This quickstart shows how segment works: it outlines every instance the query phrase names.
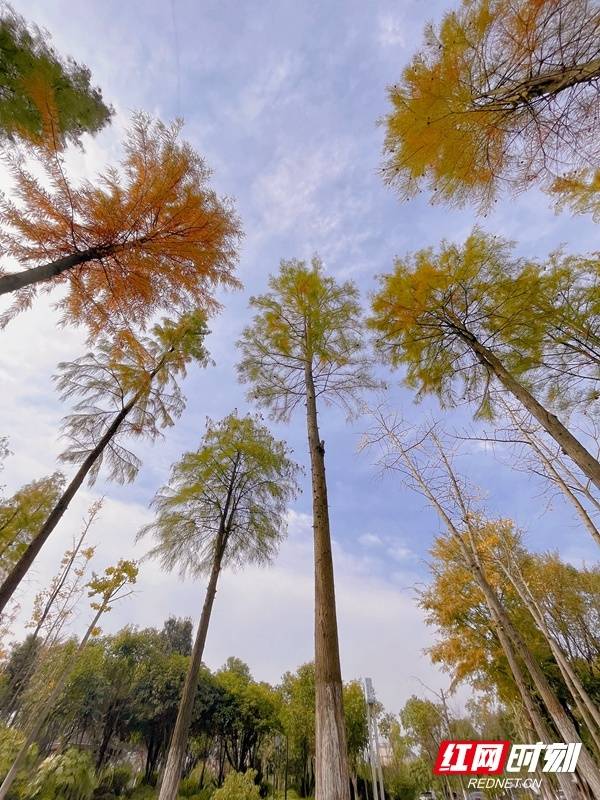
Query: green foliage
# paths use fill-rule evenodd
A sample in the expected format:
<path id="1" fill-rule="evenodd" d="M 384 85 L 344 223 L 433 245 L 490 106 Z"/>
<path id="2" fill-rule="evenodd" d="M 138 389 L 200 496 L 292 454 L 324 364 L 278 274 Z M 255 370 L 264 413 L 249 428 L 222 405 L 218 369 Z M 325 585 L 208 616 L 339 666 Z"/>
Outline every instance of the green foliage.
<path id="1" fill-rule="evenodd" d="M 97 781 L 91 756 L 87 753 L 71 747 L 65 753 L 52 755 L 43 761 L 37 772 L 31 788 L 31 800 L 91 800 Z"/>
<path id="2" fill-rule="evenodd" d="M 185 377 L 187 367 L 192 360 L 205 367 L 210 361 L 203 342 L 207 332 L 205 316 L 201 311 L 194 311 L 155 325 L 150 336 L 112 338 L 108 336 L 99 337 L 94 350 L 72 362 L 60 362 L 56 381 L 63 400 L 76 399 L 73 412 L 65 421 L 65 436 L 71 443 L 60 457 L 64 462 L 81 464 L 110 428 L 118 414 L 131 404 L 131 409 L 88 474 L 90 483 L 94 482 L 103 463 L 109 467 L 109 478 L 121 482 L 133 481 L 141 462 L 123 443 L 130 438 L 144 438 L 153 441 L 159 437 L 163 428 L 172 426 L 185 407 L 185 399 L 178 385 L 178 379 Z"/>
<path id="3" fill-rule="evenodd" d="M 143 784 L 137 787 L 133 792 L 131 796 L 131 800 L 156 800 L 158 795 L 156 789 L 151 786 Z"/>
<path id="4" fill-rule="evenodd" d="M 320 259 L 314 256 L 310 266 L 299 260 L 281 261 L 279 274 L 269 277 L 270 293 L 251 298 L 250 305 L 256 311 L 252 324 L 245 329 L 239 343 L 242 357 L 238 369 L 240 379 L 250 385 L 249 398 L 268 408 L 276 418 L 285 420 L 304 399 L 306 391 L 305 366 L 310 365 L 316 394 L 326 402 L 337 403 L 349 410 L 353 407 L 361 390 L 373 388 L 378 385 L 372 376 L 362 328 L 362 317 L 357 288 L 352 282 L 339 283 L 324 273 Z"/>
<path id="5" fill-rule="evenodd" d="M 258 418 L 249 415 L 242 417 L 233 413 L 218 422 L 209 421 L 199 449 L 185 454 L 173 467 L 169 484 L 157 495 L 153 503 L 158 512 L 156 521 L 142 529 L 140 536 L 153 532 L 158 543 L 149 553 L 158 558 L 166 570 L 179 566 L 180 573 L 204 574 L 211 570 L 216 546 L 222 547 L 221 564 L 261 563 L 271 559 L 282 537 L 287 506 L 297 491 L 296 477 L 299 467 L 290 459 L 286 444 L 276 440 Z"/>
<path id="6" fill-rule="evenodd" d="M 256 771 L 251 769 L 244 773 L 236 772 L 232 772 L 228 774 L 222 786 L 213 794 L 213 800 L 259 800 L 260 796 L 259 787 L 255 784 Z"/>
<path id="7" fill-rule="evenodd" d="M 465 398 L 477 403 L 478 415 L 488 417 L 494 412 L 492 370 L 478 346 L 483 344 L 520 382 L 546 396 L 547 402 L 568 409 L 580 404 L 587 408 L 598 396 L 600 352 L 599 273 L 593 263 L 555 253 L 545 265 L 515 256 L 511 242 L 475 230 L 461 247 L 444 241 L 437 252 L 429 248 L 397 261 L 393 272 L 380 278 L 380 289 L 373 299 L 369 325 L 376 331 L 378 348 L 391 366 L 405 368 L 405 383 L 418 394 L 435 393 L 443 405 L 453 405 Z"/>
<path id="8" fill-rule="evenodd" d="M 0 576 L 5 577 L 15 564 L 28 546 L 62 493 L 64 486 L 64 476 L 57 472 L 47 477 L 33 481 L 23 486 L 11 497 L 0 501 Z"/>
<path id="9" fill-rule="evenodd" d="M 13 728 L 9 728 L 2 726 L 0 729 L 0 782 L 4 779 L 23 745 L 25 738 L 21 732 Z M 37 747 L 32 745 L 12 787 L 8 800 L 15 800 L 20 797 L 25 788 L 28 784 L 29 775 L 37 759 Z"/>
<path id="10" fill-rule="evenodd" d="M 119 797 L 127 795 L 132 782 L 133 772 L 131 767 L 127 764 L 119 764 L 109 766 L 104 769 L 99 777 L 99 781 L 96 794 L 99 792 L 103 792 L 112 796 Z"/>
<path id="11" fill-rule="evenodd" d="M 83 132 L 94 134 L 108 123 L 113 112 L 103 101 L 100 89 L 90 86 L 90 70 L 70 59 L 64 60 L 50 47 L 48 34 L 30 26 L 8 6 L 3 6 L 0 17 L 0 83 L 2 99 L 0 103 L 0 134 L 10 139 L 17 137 L 37 143 L 49 139 L 56 146 L 64 146 L 68 141 L 78 143 Z"/>

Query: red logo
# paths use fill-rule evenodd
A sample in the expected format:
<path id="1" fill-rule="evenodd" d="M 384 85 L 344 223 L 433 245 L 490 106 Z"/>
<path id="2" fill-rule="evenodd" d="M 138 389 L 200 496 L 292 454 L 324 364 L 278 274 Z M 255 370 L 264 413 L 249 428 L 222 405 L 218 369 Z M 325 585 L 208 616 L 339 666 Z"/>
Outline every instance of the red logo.
<path id="1" fill-rule="evenodd" d="M 445 740 L 441 742 L 433 772 L 438 775 L 466 774 L 485 775 L 497 775 L 502 773 L 507 759 L 510 746 L 510 741 L 485 741 L 469 740 L 459 741 Z"/>

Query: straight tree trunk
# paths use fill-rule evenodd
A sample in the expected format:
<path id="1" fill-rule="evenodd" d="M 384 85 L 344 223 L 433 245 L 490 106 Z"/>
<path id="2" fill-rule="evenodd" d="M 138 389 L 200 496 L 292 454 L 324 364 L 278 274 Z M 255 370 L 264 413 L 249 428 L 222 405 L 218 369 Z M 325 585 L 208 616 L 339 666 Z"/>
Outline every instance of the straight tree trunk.
<path id="1" fill-rule="evenodd" d="M 315 673 L 316 695 L 316 765 L 315 800 L 350 800 L 350 786 L 348 765 L 336 612 L 335 591 L 324 456 L 324 443 L 320 440 L 317 416 L 316 398 L 311 364 L 308 359 L 305 366 L 305 377 L 308 441 L 311 465 L 315 571 Z"/>
<path id="2" fill-rule="evenodd" d="M 174 730 L 171 739 L 159 794 L 159 800 L 176 800 L 182 773 L 197 688 L 203 653 L 219 576 L 225 544 L 225 531 L 221 529 L 215 548 L 215 554 L 190 662 L 183 689 Z"/>
<path id="3" fill-rule="evenodd" d="M 565 742 L 582 742 L 575 727 L 557 698 L 529 648 L 511 621 L 485 577 L 475 557 L 471 557 L 470 561 L 477 581 L 490 609 L 507 635 L 511 639 L 532 679 L 533 683 L 555 726 Z M 577 771 L 588 784 L 596 797 L 600 798 L 600 772 L 584 743 L 581 750 L 577 767 Z"/>
<path id="4" fill-rule="evenodd" d="M 0 277 L 0 295 L 10 293 L 39 282 L 50 280 L 68 270 L 88 262 L 100 259 L 118 252 L 124 249 L 124 245 L 108 245 L 104 246 L 94 247 L 68 255 L 54 261 L 15 273 L 10 273 Z"/>
<path id="5" fill-rule="evenodd" d="M 536 399 L 504 366 L 502 362 L 469 331 L 461 325 L 455 328 L 457 334 L 473 352 L 481 364 L 487 368 L 497 378 L 507 391 L 512 394 L 558 444 L 564 453 L 570 457 L 599 490 L 600 488 L 600 464 L 569 430 L 564 426 L 558 418 L 539 403 Z"/>
<path id="6" fill-rule="evenodd" d="M 529 715 L 533 722 L 542 741 L 551 741 L 540 735 L 547 731 L 523 675 L 516 656 L 518 652 L 547 711 L 557 730 L 566 742 L 582 742 L 575 728 L 557 699 L 526 644 L 512 623 L 482 571 L 476 550 L 472 542 L 468 547 L 463 537 L 419 471 L 405 454 L 405 462 L 410 472 L 443 521 L 450 534 L 458 543 L 471 569 L 478 585 L 481 590 L 497 630 L 499 639 Z M 577 771 L 592 788 L 596 795 L 600 799 L 600 771 L 583 743 L 580 755 Z M 570 790 L 567 777 L 557 774 L 562 788 L 568 798 Z M 445 463 L 451 480 L 459 493 L 454 475 L 441 449 L 440 454 Z M 462 507 L 462 494 L 457 498 Z"/>
<path id="7" fill-rule="evenodd" d="M 0 587 L 0 615 L 50 535 L 64 514 L 73 498 L 88 474 L 136 403 L 139 395 L 137 395 L 122 408 L 96 446 L 86 458 L 58 501 L 52 510 L 41 528 L 13 568 Z"/>
<path id="8" fill-rule="evenodd" d="M 586 690 L 561 647 L 552 635 L 545 620 L 542 610 L 533 596 L 526 581 L 520 572 L 518 567 L 511 569 L 502 564 L 501 568 L 510 581 L 534 620 L 538 628 L 544 637 L 557 663 L 558 667 L 597 748 L 600 754 L 600 740 L 598 736 L 600 729 L 600 711 Z"/>
<path id="9" fill-rule="evenodd" d="M 37 737 L 48 717 L 55 703 L 59 697 L 76 663 L 76 659 L 72 659 L 67 667 L 62 673 L 40 709 L 36 713 L 33 722 L 26 732 L 26 738 L 13 763 L 0 787 L 0 800 L 6 800 L 10 790 L 26 758 L 29 749 Z M 77 654 L 82 652 L 99 620 L 106 608 L 106 603 L 102 603 L 87 630 L 77 649 Z"/>

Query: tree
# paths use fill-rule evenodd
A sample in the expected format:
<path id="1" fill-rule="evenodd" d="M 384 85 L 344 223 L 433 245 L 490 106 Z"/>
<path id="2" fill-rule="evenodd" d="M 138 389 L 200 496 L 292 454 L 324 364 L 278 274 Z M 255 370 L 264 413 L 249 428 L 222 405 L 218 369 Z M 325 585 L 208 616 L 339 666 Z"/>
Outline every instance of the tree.
<path id="1" fill-rule="evenodd" d="M 453 404 L 456 398 L 455 387 L 462 380 L 465 395 L 471 400 L 478 399 L 480 415 L 491 415 L 493 408 L 493 387 L 497 383 L 527 410 L 596 487 L 600 490 L 600 463 L 556 416 L 543 405 L 529 388 L 533 380 L 556 386 L 556 375 L 575 383 L 579 380 L 594 387 L 588 401 L 598 392 L 597 317 L 551 305 L 565 274 L 550 270 L 546 277 L 539 266 L 514 257 L 507 242 L 475 231 L 461 247 L 443 242 L 438 254 L 428 250 L 419 251 L 413 257 L 397 261 L 393 273 L 382 277 L 380 289 L 373 301 L 370 325 L 378 333 L 378 345 L 391 366 L 406 366 L 406 384 L 423 394 L 433 391 L 444 403 Z M 579 289 L 574 279 L 573 293 Z"/>
<path id="2" fill-rule="evenodd" d="M 1 91 L 0 114 L 0 137 L 10 140 L 17 138 L 38 144 L 49 140 L 62 148 L 68 142 L 79 144 L 82 133 L 94 134 L 110 122 L 114 110 L 104 103 L 100 89 L 90 85 L 91 74 L 89 69 L 70 58 L 62 59 L 50 45 L 48 34 L 29 24 L 5 4 L 0 13 L 0 82 Z"/>
<path id="3" fill-rule="evenodd" d="M 324 274 L 320 260 L 316 256 L 309 266 L 300 260 L 282 261 L 279 274 L 269 279 L 269 294 L 251 298 L 251 306 L 256 312 L 253 322 L 243 333 L 240 343 L 242 356 L 239 368 L 240 379 L 250 384 L 249 396 L 270 410 L 275 418 L 287 420 L 298 405 L 305 401 L 308 443 L 311 465 L 315 562 L 315 665 L 316 687 L 316 797 L 320 800 L 348 800 L 349 785 L 335 599 L 335 592 L 325 469 L 325 446 L 318 427 L 318 401 L 336 403 L 350 410 L 360 391 L 375 387 L 365 347 L 357 288 L 351 282 L 339 283 Z"/>
<path id="4" fill-rule="evenodd" d="M 132 436 L 155 440 L 163 427 L 170 426 L 183 411 L 185 401 L 176 379 L 185 376 L 187 365 L 194 360 L 204 367 L 209 359 L 203 343 L 206 332 L 204 312 L 186 313 L 174 321 L 166 320 L 154 326 L 151 337 L 141 337 L 140 341 L 130 340 L 123 346 L 106 337 L 101 337 L 95 350 L 72 362 L 59 365 L 61 371 L 57 382 L 63 398 L 79 398 L 73 414 L 66 418 L 65 432 L 71 443 L 62 455 L 61 460 L 81 465 L 76 473 L 0 587 L 0 608 L 1 612 L 66 510 L 70 502 L 86 478 L 93 484 L 103 463 L 107 465 L 110 478 L 121 482 L 133 481 L 140 465 L 139 459 L 124 446 L 123 441 Z"/>
<path id="5" fill-rule="evenodd" d="M 174 466 L 169 483 L 155 498 L 156 520 L 142 530 L 141 536 L 152 532 L 158 542 L 149 554 L 158 558 L 165 569 L 179 568 L 182 577 L 188 572 L 195 576 L 209 574 L 208 585 L 160 789 L 159 800 L 175 800 L 182 771 L 202 657 L 219 576 L 223 567 L 229 564 L 259 563 L 269 561 L 275 552 L 284 530 L 286 505 L 295 494 L 297 466 L 289 459 L 286 445 L 274 439 L 258 419 L 231 414 L 218 423 L 209 421 L 199 449 L 184 455 Z"/>
<path id="6" fill-rule="evenodd" d="M 135 584 L 137 577 L 137 566 L 131 561 L 120 560 L 117 565 L 106 568 L 103 576 L 94 575 L 89 584 L 90 607 L 96 612 L 77 648 L 76 655 L 80 654 L 85 648 L 90 638 L 98 632 L 98 623 L 103 615 L 112 609 L 112 604 L 131 593 L 125 590 L 128 584 Z M 60 675 L 26 731 L 26 737 L 12 765 L 0 787 L 0 800 L 6 800 L 12 785 L 30 748 L 46 721 L 50 712 L 66 684 L 76 661 L 72 660 L 70 665 L 63 669 Z"/>
<path id="7" fill-rule="evenodd" d="M 448 533 L 450 550 L 457 553 L 465 570 L 470 574 L 483 598 L 512 674 L 540 740 L 549 741 L 549 729 L 540 711 L 533 691 L 528 686 L 528 680 L 532 684 L 555 728 L 565 741 L 581 741 L 572 719 L 566 712 L 529 646 L 507 611 L 503 599 L 482 555 L 481 543 L 490 534 L 484 516 L 478 509 L 474 493 L 455 472 L 449 456 L 436 433 L 419 434 L 412 442 L 407 442 L 407 436 L 401 422 L 382 413 L 377 414 L 378 425 L 377 432 L 371 436 L 370 441 L 380 442 L 383 448 L 382 463 L 404 474 L 409 485 L 425 497 L 438 514 Z M 583 743 L 578 771 L 596 794 L 600 791 L 600 770 Z M 561 780 L 561 787 L 567 796 L 573 796 L 572 789 Z M 433 445 L 431 452 L 426 449 L 432 441 Z"/>
<path id="8" fill-rule="evenodd" d="M 540 180 L 545 185 L 568 168 L 596 166 L 598 159 L 598 128 L 592 110 L 599 100 L 600 54 L 597 36 L 600 18 L 596 3 L 582 0 L 465 0 L 458 11 L 446 13 L 439 28 L 427 26 L 423 49 L 415 55 L 400 81 L 389 90 L 392 109 L 385 118 L 386 128 L 384 178 L 405 196 L 410 196 L 424 184 L 440 199 L 461 204 L 473 199 L 485 210 L 504 186 L 516 191 Z"/>
<path id="9" fill-rule="evenodd" d="M 192 620 L 189 618 L 182 618 L 171 616 L 164 622 L 161 634 L 166 647 L 169 653 L 176 653 L 185 656 L 190 656 L 192 649 Z"/>
<path id="10" fill-rule="evenodd" d="M 64 477 L 59 471 L 50 476 L 33 481 L 23 486 L 11 497 L 0 502 L 0 576 L 4 579 L 11 571 L 29 545 L 44 521 L 62 493 L 65 481 Z"/>
<path id="11" fill-rule="evenodd" d="M 344 710 L 346 730 L 346 737 L 350 775 L 352 783 L 354 800 L 358 800 L 358 782 L 357 778 L 360 762 L 368 746 L 367 709 L 363 689 L 359 681 L 353 681 L 344 685 L 343 693 L 344 701 Z"/>
<path id="12" fill-rule="evenodd" d="M 315 727 L 315 668 L 313 662 L 299 666 L 295 673 L 287 672 L 283 677 L 281 689 L 283 699 L 282 720 L 288 746 L 288 752 L 298 783 L 300 797 L 308 797 L 314 794 Z"/>
<path id="13" fill-rule="evenodd" d="M 255 782 L 256 770 L 249 770 L 244 773 L 236 772 L 229 773 L 222 787 L 217 790 L 213 796 L 217 800 L 257 800 L 261 797 L 259 789 Z"/>
<path id="14" fill-rule="evenodd" d="M 209 169 L 189 144 L 179 141 L 180 124 L 168 127 L 143 115 L 135 116 L 126 141 L 120 170 L 111 167 L 94 182 L 86 181 L 77 188 L 70 183 L 60 155 L 39 151 L 40 165 L 47 175 L 50 189 L 41 183 L 18 157 L 11 160 L 11 170 L 19 203 L 4 199 L 0 205 L 0 244 L 4 252 L 29 268 L 0 277 L 0 294 L 16 292 L 16 300 L 3 317 L 4 323 L 31 303 L 39 285 L 49 291 L 62 284 L 68 291 L 58 304 L 65 322 L 86 325 L 93 337 L 108 327 L 129 329 L 133 325 L 143 326 L 158 310 L 178 308 L 182 311 L 199 308 L 212 311 L 219 306 L 210 292 L 217 286 L 235 287 L 239 285 L 233 274 L 240 234 L 239 223 L 228 201 L 220 200 L 209 186 Z"/>

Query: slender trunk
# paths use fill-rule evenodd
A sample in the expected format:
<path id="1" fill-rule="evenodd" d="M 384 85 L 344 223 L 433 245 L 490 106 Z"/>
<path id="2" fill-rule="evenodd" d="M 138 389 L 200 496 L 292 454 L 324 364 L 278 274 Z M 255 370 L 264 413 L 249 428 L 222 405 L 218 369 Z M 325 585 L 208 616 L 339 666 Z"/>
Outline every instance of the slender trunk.
<path id="1" fill-rule="evenodd" d="M 347 759 L 347 752 L 336 612 L 334 576 L 329 520 L 324 454 L 324 443 L 320 440 L 318 427 L 316 399 L 311 364 L 307 359 L 305 372 L 308 444 L 311 464 L 315 571 L 315 673 L 316 695 L 316 773 L 315 800 L 350 800 L 350 786 Z"/>
<path id="2" fill-rule="evenodd" d="M 41 528 L 13 568 L 0 587 L 0 615 L 50 535 L 64 514 L 73 498 L 88 474 L 138 400 L 137 394 L 122 408 L 96 446 L 86 458 Z"/>
<path id="3" fill-rule="evenodd" d="M 207 634 L 223 556 L 225 531 L 221 529 L 215 548 L 215 554 L 191 658 L 184 685 L 175 726 L 170 743 L 158 800 L 176 800 L 184 762 L 188 738 L 204 648 Z"/>
<path id="4" fill-rule="evenodd" d="M 10 273 L 0 277 L 0 295 L 10 293 L 39 282 L 50 280 L 66 271 L 85 263 L 108 256 L 125 249 L 123 245 L 108 245 L 94 247 L 65 256 L 54 261 L 15 273 Z"/>
<path id="5" fill-rule="evenodd" d="M 501 646 L 506 658 L 512 675 L 528 715 L 534 727 L 539 740 L 548 743 L 555 740 L 555 735 L 551 732 L 538 707 L 520 664 L 510 632 L 513 623 L 507 622 L 507 618 L 494 593 L 473 558 L 462 542 L 463 551 L 467 557 L 472 568 L 477 582 L 484 596 L 494 624 Z M 568 775 L 557 772 L 557 777 L 566 800 L 577 800 L 576 790 Z"/>
<path id="6" fill-rule="evenodd" d="M 556 415 L 551 413 L 535 399 L 531 393 L 506 369 L 500 360 L 469 331 L 461 326 L 455 327 L 456 333 L 469 347 L 483 366 L 493 373 L 507 391 L 511 393 L 538 422 L 557 443 L 565 454 L 569 456 L 598 489 L 600 489 L 600 464 L 569 430 L 562 424 Z"/>
<path id="7" fill-rule="evenodd" d="M 542 671 L 527 645 L 511 621 L 482 572 L 480 567 L 475 558 L 471 558 L 471 564 L 477 581 L 489 607 L 517 649 L 524 664 L 532 679 L 533 683 L 553 722 L 565 742 L 582 742 L 574 726 L 554 693 Z M 595 795 L 600 798 L 600 772 L 584 743 L 581 750 L 577 767 L 577 771 L 592 789 Z"/>
<path id="8" fill-rule="evenodd" d="M 436 510 L 451 535 L 458 543 L 471 569 L 495 623 L 500 641 L 522 696 L 525 706 L 539 733 L 545 727 L 543 722 L 540 730 L 541 715 L 537 711 L 529 690 L 523 680 L 520 668 L 515 656 L 515 650 L 519 654 L 545 707 L 557 730 L 566 742 L 582 742 L 574 726 L 567 716 L 526 644 L 514 626 L 487 580 L 479 562 L 478 554 L 473 541 L 468 545 L 422 475 L 403 450 L 406 465 L 425 495 Z M 583 743 L 576 770 L 589 784 L 600 799 L 600 774 L 596 765 Z M 440 455 L 445 464 L 462 510 L 466 513 L 461 493 L 448 461 L 440 448 Z M 571 790 L 561 778 L 561 788 L 566 792 Z M 467 524 L 468 537 L 472 538 L 470 530 Z M 544 735 L 541 740 L 548 742 Z"/>
<path id="9" fill-rule="evenodd" d="M 36 712 L 33 722 L 26 733 L 26 738 L 13 763 L 0 787 L 0 800 L 6 800 L 12 785 L 15 780 L 31 746 L 37 737 L 48 717 L 56 701 L 59 697 L 76 663 L 76 658 L 73 658 L 58 679 L 52 690 L 44 702 L 40 710 Z M 106 603 L 102 603 L 79 645 L 76 652 L 78 654 L 82 652 L 106 607 Z"/>
<path id="10" fill-rule="evenodd" d="M 562 649 L 551 633 L 547 625 L 542 611 L 530 590 L 518 567 L 510 569 L 501 563 L 502 569 L 512 584 L 548 644 L 568 688 L 600 754 L 600 739 L 598 735 L 600 728 L 600 711 L 589 695 Z"/>

